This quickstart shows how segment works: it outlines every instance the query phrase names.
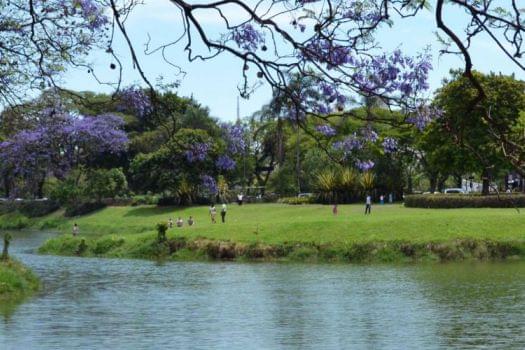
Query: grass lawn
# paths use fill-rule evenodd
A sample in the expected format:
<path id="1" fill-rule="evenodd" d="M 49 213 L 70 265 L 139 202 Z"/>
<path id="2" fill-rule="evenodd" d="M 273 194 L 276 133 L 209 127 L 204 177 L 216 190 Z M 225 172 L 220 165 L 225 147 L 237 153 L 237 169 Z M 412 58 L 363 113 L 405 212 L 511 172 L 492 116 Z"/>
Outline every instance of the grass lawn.
<path id="1" fill-rule="evenodd" d="M 316 205 L 252 204 L 240 206 L 233 204 L 228 207 L 226 223 L 222 224 L 217 214 L 217 224 L 212 224 L 206 206 L 185 208 L 144 206 L 140 207 L 111 207 L 79 218 L 65 219 L 57 213 L 32 223 L 37 227 L 56 227 L 66 235 L 47 241 L 39 250 L 43 253 L 68 255 L 149 258 L 168 255 L 173 258 L 192 259 L 200 257 L 218 259 L 256 258 L 334 261 L 387 261 L 431 259 L 436 260 L 459 260 L 467 258 L 486 259 L 497 259 L 509 257 L 525 257 L 525 214 L 512 209 L 422 209 L 406 208 L 400 205 L 374 205 L 371 215 L 365 217 L 363 205 L 344 205 L 339 207 L 339 215 L 333 216 L 330 206 Z M 157 243 L 155 225 L 171 218 L 175 221 L 180 216 L 186 221 L 191 214 L 197 223 L 191 227 L 173 228 L 168 231 L 168 241 L 161 244 Z M 80 236 L 74 238 L 70 235 L 75 222 L 80 226 Z"/>
<path id="2" fill-rule="evenodd" d="M 339 215 L 333 216 L 330 206 L 316 205 L 250 204 L 241 206 L 228 205 L 227 224 L 221 224 L 218 206 L 217 223 L 212 225 L 207 207 L 196 207 L 182 208 L 145 206 L 139 207 L 110 207 L 89 215 L 69 220 L 61 219 L 57 221 L 60 230 L 70 234 L 74 222 L 78 223 L 82 236 L 95 236 L 107 234 L 137 234 L 155 230 L 155 225 L 160 222 L 166 222 L 171 217 L 174 221 L 180 216 L 186 221 L 191 214 L 197 223 L 192 227 L 174 228 L 169 232 L 190 238 L 204 237 L 217 240 L 230 240 L 238 242 L 262 242 L 270 244 L 277 244 L 285 242 L 314 242 L 319 243 L 366 242 L 400 240 L 415 242 L 444 241 L 459 238 L 490 239 L 497 240 L 525 240 L 525 212 L 519 213 L 513 209 L 425 209 L 405 208 L 401 205 L 377 205 L 373 207 L 372 215 L 367 216 L 363 214 L 364 207 L 360 205 L 339 205 Z M 53 217 L 42 220 L 47 224 Z"/>

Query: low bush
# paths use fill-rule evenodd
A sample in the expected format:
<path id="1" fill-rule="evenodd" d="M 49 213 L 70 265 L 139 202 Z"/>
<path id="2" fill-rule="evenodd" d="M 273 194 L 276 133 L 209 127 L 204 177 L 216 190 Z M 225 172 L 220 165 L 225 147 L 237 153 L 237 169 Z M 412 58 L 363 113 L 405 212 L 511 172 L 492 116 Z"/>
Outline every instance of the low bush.
<path id="1" fill-rule="evenodd" d="M 419 208 L 439 208 L 443 209 L 452 208 L 508 208 L 525 207 L 525 195 L 521 194 L 508 194 L 482 196 L 466 194 L 439 194 L 417 195 L 409 195 L 404 197 L 404 204 L 406 207 Z"/>
<path id="2" fill-rule="evenodd" d="M 126 197 L 117 197 L 113 198 L 106 198 L 101 200 L 101 202 L 108 206 L 129 206 L 134 204 L 134 200 L 132 198 Z"/>
<path id="3" fill-rule="evenodd" d="M 159 197 L 155 195 L 145 194 L 147 195 L 137 195 L 133 196 L 132 195 L 131 206 L 148 205 L 157 205 L 159 200 Z"/>
<path id="4" fill-rule="evenodd" d="M 8 201 L 0 202 L 0 214 L 4 214 L 13 212 L 17 211 L 24 215 L 28 217 L 39 217 L 44 216 L 50 213 L 55 211 L 59 208 L 59 204 L 57 202 L 50 200 L 25 200 L 23 201 Z"/>
<path id="5" fill-rule="evenodd" d="M 101 202 L 84 202 L 82 203 L 74 204 L 70 206 L 67 207 L 64 214 L 65 217 L 71 217 L 83 215 L 102 209 L 106 207 L 106 204 L 105 204 Z"/>
<path id="6" fill-rule="evenodd" d="M 283 197 L 278 200 L 278 203 L 284 204 L 297 205 L 306 204 L 310 204 L 315 203 L 315 197 Z"/>
<path id="7" fill-rule="evenodd" d="M 25 228 L 29 226 L 30 222 L 29 218 L 18 212 L 11 212 L 0 216 L 0 229 L 4 229 L 7 230 L 11 229 L 16 230 Z"/>
<path id="8" fill-rule="evenodd" d="M 27 201 L 21 202 L 18 209 L 22 214 L 31 218 L 34 217 L 41 217 L 51 213 L 59 209 L 60 205 L 56 202 L 51 200 L 42 200 L 40 201 Z"/>
<path id="9" fill-rule="evenodd" d="M 157 204 L 159 206 L 172 206 L 180 204 L 178 198 L 171 196 L 165 196 L 167 197 L 162 197 L 158 199 Z"/>

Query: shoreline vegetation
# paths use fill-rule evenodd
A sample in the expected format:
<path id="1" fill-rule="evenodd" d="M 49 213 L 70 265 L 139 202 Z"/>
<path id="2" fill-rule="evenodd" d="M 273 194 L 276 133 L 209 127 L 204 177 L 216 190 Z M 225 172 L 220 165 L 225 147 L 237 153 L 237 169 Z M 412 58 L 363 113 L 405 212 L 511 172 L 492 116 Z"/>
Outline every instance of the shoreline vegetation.
<path id="1" fill-rule="evenodd" d="M 150 206 L 128 207 L 109 207 L 88 215 L 74 218 L 64 218 L 60 212 L 38 219 L 31 219 L 31 227 L 42 229 L 55 229 L 65 234 L 46 241 L 38 251 L 43 254 L 94 257 L 186 260 L 292 261 L 313 262 L 404 262 L 521 259 L 525 258 L 525 222 L 522 215 L 513 209 L 463 209 L 451 210 L 406 208 L 398 204 L 390 205 L 374 205 L 370 216 L 363 215 L 364 205 L 341 205 L 337 216 L 333 215 L 330 206 L 320 205 L 250 204 L 241 206 L 230 204 L 225 224 L 220 223 L 212 224 L 206 206 L 192 207 L 162 207 Z M 169 229 L 165 239 L 159 239 L 156 229 L 156 224 L 180 217 L 186 221 L 191 214 L 197 223 L 189 228 L 186 223 L 182 228 L 176 227 Z M 71 231 L 74 223 L 79 223 L 80 235 L 73 238 Z"/>
<path id="2" fill-rule="evenodd" d="M 39 280 L 33 272 L 21 263 L 14 259 L 11 258 L 6 260 L 0 260 L 0 304 L 12 304 L 12 303 L 23 299 L 30 296 L 34 293 L 39 290 L 40 284 Z"/>

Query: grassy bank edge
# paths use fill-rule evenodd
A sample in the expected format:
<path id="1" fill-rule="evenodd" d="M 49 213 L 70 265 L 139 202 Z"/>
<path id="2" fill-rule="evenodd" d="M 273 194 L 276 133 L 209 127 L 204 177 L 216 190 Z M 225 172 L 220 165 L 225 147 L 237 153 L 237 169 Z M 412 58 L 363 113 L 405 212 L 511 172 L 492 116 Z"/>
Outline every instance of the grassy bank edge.
<path id="1" fill-rule="evenodd" d="M 39 290 L 40 286 L 40 282 L 38 278 L 31 270 L 21 263 L 14 259 L 11 258 L 6 261 L 0 261 L 0 303 L 12 303 L 23 299 L 30 296 Z"/>
<path id="2" fill-rule="evenodd" d="M 159 243 L 154 233 L 129 236 L 109 235 L 82 238 L 64 235 L 48 240 L 38 250 L 43 254 L 70 256 L 118 258 L 211 261 L 291 261 L 321 263 L 331 262 L 350 263 L 372 263 L 376 262 L 387 263 L 433 261 L 437 262 L 471 260 L 486 260 L 525 259 L 525 241 L 501 241 L 482 239 L 457 239 L 450 241 L 420 243 L 416 242 L 398 241 L 356 242 L 320 244 L 313 242 L 287 242 L 280 244 L 268 244 L 260 242 L 247 243 L 201 238 L 191 239 L 170 234 L 165 242 Z"/>

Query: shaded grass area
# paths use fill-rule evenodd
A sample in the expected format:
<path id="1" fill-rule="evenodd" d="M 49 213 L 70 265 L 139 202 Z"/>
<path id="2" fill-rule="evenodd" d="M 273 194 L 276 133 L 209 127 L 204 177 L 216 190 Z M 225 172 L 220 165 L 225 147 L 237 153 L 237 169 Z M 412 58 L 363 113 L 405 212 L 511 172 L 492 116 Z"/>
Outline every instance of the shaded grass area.
<path id="1" fill-rule="evenodd" d="M 15 302 L 21 300 L 35 292 L 39 289 L 39 280 L 27 267 L 12 258 L 6 261 L 0 261 L 0 304 L 14 303 Z"/>
<path id="2" fill-rule="evenodd" d="M 281 204 L 253 204 L 244 206 L 230 205 L 225 223 L 212 224 L 208 216 L 208 207 L 177 208 L 173 207 L 110 207 L 89 215 L 69 220 L 62 218 L 57 214 L 34 221 L 32 225 L 38 228 L 45 226 L 55 227 L 67 234 L 47 241 L 41 248 L 40 252 L 49 254 L 138 258 L 205 259 L 241 259 L 319 261 L 348 261 L 352 262 L 484 259 L 499 259 L 511 257 L 525 257 L 525 216 L 512 209 L 462 209 L 450 210 L 405 208 L 399 205 L 374 206 L 371 216 L 363 216 L 363 207 L 359 205 L 340 206 L 338 216 L 333 216 L 329 206 L 317 205 L 292 206 Z M 190 214 L 195 218 L 196 223 L 193 227 L 174 228 L 168 231 L 168 240 L 160 245 L 156 240 L 155 224 L 165 222 L 171 217 L 174 221 L 179 216 L 186 220 Z M 74 222 L 79 224 L 81 237 L 72 238 L 69 232 Z"/>

